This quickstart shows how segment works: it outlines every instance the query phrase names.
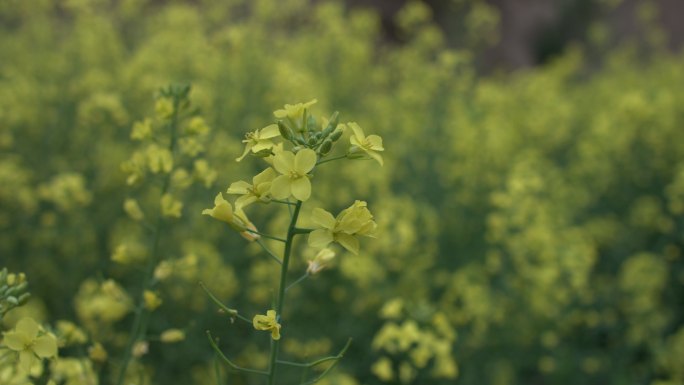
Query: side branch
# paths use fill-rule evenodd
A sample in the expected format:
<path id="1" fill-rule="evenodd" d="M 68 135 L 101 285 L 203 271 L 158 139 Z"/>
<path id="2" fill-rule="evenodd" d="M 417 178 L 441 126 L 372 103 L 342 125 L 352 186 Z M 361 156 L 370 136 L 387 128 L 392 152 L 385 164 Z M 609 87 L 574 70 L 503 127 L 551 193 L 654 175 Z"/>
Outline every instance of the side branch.
<path id="1" fill-rule="evenodd" d="M 257 374 L 265 376 L 268 376 L 268 372 L 261 370 L 252 369 L 246 368 L 241 367 L 235 364 L 227 358 L 219 348 L 211 335 L 210 331 L 206 331 L 207 336 L 212 347 L 215 351 L 223 360 L 228 365 L 235 370 L 243 372 Z"/>
<path id="2" fill-rule="evenodd" d="M 300 363 L 289 361 L 279 360 L 275 361 L 279 364 L 291 366 L 296 367 L 311 368 L 323 363 L 330 361 L 336 361 L 342 358 L 349 347 L 351 343 L 352 339 L 350 337 L 347 342 L 341 351 L 337 355 L 333 356 L 326 357 L 307 363 Z M 317 381 L 322 377 L 323 373 Z"/>
<path id="3" fill-rule="evenodd" d="M 227 313 L 230 317 L 234 317 L 246 322 L 252 325 L 252 321 L 245 317 L 239 314 L 237 310 L 229 308 L 221 302 L 218 298 L 213 295 L 204 284 L 201 280 L 199 283 L 200 286 L 215 304 L 222 310 Z"/>

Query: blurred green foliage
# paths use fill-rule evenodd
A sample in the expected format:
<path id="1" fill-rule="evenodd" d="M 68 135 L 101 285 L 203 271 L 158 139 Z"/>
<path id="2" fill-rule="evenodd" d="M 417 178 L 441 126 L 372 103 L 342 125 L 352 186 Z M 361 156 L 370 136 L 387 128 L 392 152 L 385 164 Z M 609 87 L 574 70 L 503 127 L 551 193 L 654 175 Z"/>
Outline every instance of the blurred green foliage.
<path id="1" fill-rule="evenodd" d="M 53 367 L 69 385 L 95 370 L 106 385 L 124 347 L 132 316 L 125 299 L 140 286 L 141 271 L 112 260 L 122 240 L 143 237 L 122 208 L 131 191 L 120 165 L 132 155 L 131 127 L 154 111 L 153 93 L 170 82 L 192 83 L 192 97 L 212 131 L 204 159 L 219 175 L 214 185 L 195 184 L 184 192 L 182 214 L 163 234 L 160 247 L 170 274 L 158 291 L 164 303 L 152 314 L 148 328 L 151 337 L 171 328 L 184 329 L 188 338 L 172 345 L 150 339 L 149 352 L 134 363 L 144 374 L 133 383 L 178 384 L 213 384 L 213 353 L 203 334 L 206 329 L 219 331 L 222 348 L 240 363 L 262 368 L 267 362 L 264 336 L 219 314 L 196 283 L 203 280 L 220 299 L 254 315 L 270 305 L 277 282 L 272 281 L 275 269 L 256 247 L 199 215 L 216 193 L 235 181 L 252 177 L 235 166 L 243 134 L 271 123 L 271 111 L 284 104 L 319 99 L 314 109 L 324 115 L 337 110 L 385 139 L 384 170 L 366 161 L 320 177 L 311 200 L 341 210 L 357 196 L 366 197 L 379 223 L 379 240 L 365 242 L 362 255 L 343 254 L 335 266 L 290 292 L 287 318 L 292 328 L 283 328 L 283 353 L 297 360 L 337 351 L 350 336 L 355 341 L 327 384 L 521 384 L 683 384 L 684 328 L 684 129 L 684 57 L 653 50 L 646 57 L 636 45 L 603 51 L 598 65 L 577 46 L 541 69 L 484 78 L 476 76 L 472 50 L 449 48 L 424 4 L 410 1 L 397 16 L 405 41 L 397 46 L 382 41 L 379 19 L 372 11 L 346 9 L 340 3 L 297 0 L 156 1 L 134 0 L 9 0 L 0 3 L 0 266 L 26 273 L 32 295 L 28 305 L 8 313 L 4 331 L 23 313 L 51 325 L 69 319 L 85 329 L 90 342 L 63 349 Z M 250 214 L 258 228 L 280 230 L 289 218 L 278 211 Z M 82 364 L 87 346 L 102 342 L 110 360 Z M 231 373 L 231 384 L 251 384 L 260 379 Z M 471 23 L 476 30 L 496 18 L 475 5 L 486 21 Z M 304 272 L 308 255 L 296 256 L 293 269 Z M 144 259 L 148 242 L 140 241 L 138 257 Z M 109 310 L 99 317 L 94 304 Z"/>

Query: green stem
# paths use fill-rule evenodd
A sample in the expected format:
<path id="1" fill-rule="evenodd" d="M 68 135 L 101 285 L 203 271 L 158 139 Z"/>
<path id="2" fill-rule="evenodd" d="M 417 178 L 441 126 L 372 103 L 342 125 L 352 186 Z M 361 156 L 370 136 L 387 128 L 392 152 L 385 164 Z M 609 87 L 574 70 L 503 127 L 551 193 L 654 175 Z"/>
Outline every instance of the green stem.
<path id="1" fill-rule="evenodd" d="M 279 289 L 276 306 L 276 313 L 278 317 L 282 317 L 282 313 L 284 305 L 285 294 L 287 286 L 287 275 L 294 236 L 296 235 L 296 225 L 302 204 L 302 201 L 297 200 L 288 229 L 282 264 Z M 275 385 L 276 362 L 277 364 L 278 354 L 279 340 L 272 340 L 271 345 L 271 351 L 269 369 L 269 374 L 268 385 Z"/>
<path id="2" fill-rule="evenodd" d="M 163 217 L 160 212 L 154 231 L 154 237 L 151 257 L 148 263 L 143 279 L 143 283 L 138 298 L 138 304 L 135 310 L 135 315 L 130 332 L 129 339 L 126 345 L 116 385 L 122 385 L 123 384 L 128 366 L 132 358 L 132 349 L 135 344 L 146 332 L 147 324 L 146 319 L 149 315 L 144 306 L 144 292 L 150 288 L 154 282 L 154 270 L 159 261 L 160 257 L 159 248 L 163 223 Z M 178 98 L 174 98 L 174 110 L 170 125 L 171 137 L 169 147 L 169 151 L 173 154 L 176 146 L 177 138 L 178 114 L 179 102 Z M 161 197 L 167 193 L 170 186 L 172 170 L 165 176 L 161 192 Z"/>
<path id="3" fill-rule="evenodd" d="M 245 317 L 240 314 L 237 310 L 229 308 L 225 305 L 205 286 L 203 282 L 199 281 L 199 285 L 216 305 L 231 318 L 237 318 L 250 324 L 252 324 L 252 321 Z"/>
<path id="4" fill-rule="evenodd" d="M 331 158 L 319 160 L 316 164 L 317 165 L 319 165 L 328 162 L 345 158 L 348 156 L 344 155 L 341 155 L 343 156 L 339 156 Z"/>
<path id="5" fill-rule="evenodd" d="M 282 262 L 278 256 L 274 253 L 265 245 L 261 239 L 256 239 L 257 243 L 273 258 L 278 264 L 282 265 Z"/>
<path id="6" fill-rule="evenodd" d="M 309 276 L 308 272 L 286 287 L 285 291 L 287 292 L 288 290 L 301 282 L 308 278 Z"/>
<path id="7" fill-rule="evenodd" d="M 211 345 L 214 350 L 221 358 L 225 362 L 232 368 L 236 370 L 248 373 L 252 373 L 266 376 L 270 374 L 267 371 L 252 369 L 241 367 L 235 364 L 226 357 L 220 349 L 212 337 L 210 332 L 208 330 L 206 333 L 208 337 L 209 341 Z"/>
<path id="8" fill-rule="evenodd" d="M 274 240 L 279 241 L 284 243 L 288 241 L 285 239 L 273 236 L 253 230 L 249 229 L 245 229 L 244 231 L 261 236 L 265 238 Z"/>

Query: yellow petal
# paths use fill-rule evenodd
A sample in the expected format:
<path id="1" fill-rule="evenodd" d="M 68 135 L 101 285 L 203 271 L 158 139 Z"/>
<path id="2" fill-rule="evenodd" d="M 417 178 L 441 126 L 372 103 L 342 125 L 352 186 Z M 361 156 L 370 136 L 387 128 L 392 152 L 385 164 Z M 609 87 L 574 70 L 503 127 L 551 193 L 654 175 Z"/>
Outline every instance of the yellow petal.
<path id="1" fill-rule="evenodd" d="M 229 188 L 225 191 L 229 194 L 246 194 L 250 191 L 247 190 L 253 186 L 247 182 L 243 181 L 239 181 L 231 184 Z"/>
<path id="2" fill-rule="evenodd" d="M 35 360 L 37 359 L 34 354 L 31 350 L 27 349 L 28 350 L 22 350 L 19 354 L 19 366 L 24 372 L 29 373 L 32 366 Z"/>
<path id="3" fill-rule="evenodd" d="M 347 234 L 343 233 L 339 233 L 335 235 L 335 240 L 346 249 L 354 254 L 358 254 L 359 246 L 359 242 L 357 238 L 352 235 Z"/>
<path id="4" fill-rule="evenodd" d="M 371 151 L 367 151 L 367 154 L 372 158 L 378 162 L 381 166 L 384 166 L 383 161 L 383 159 L 381 155 L 375 152 Z"/>
<path id="5" fill-rule="evenodd" d="M 369 143 L 370 143 L 371 147 L 372 150 L 377 151 L 384 151 L 383 143 L 381 137 L 377 135 L 371 135 L 366 138 Z"/>
<path id="6" fill-rule="evenodd" d="M 284 199 L 288 198 L 291 194 L 291 179 L 285 175 L 281 175 L 276 178 L 272 181 L 270 190 L 272 196 L 277 199 Z"/>
<path id="7" fill-rule="evenodd" d="M 27 337 L 25 333 L 19 332 L 8 332 L 4 334 L 2 342 L 8 347 L 12 350 L 16 351 L 20 351 L 24 350 L 27 344 L 30 343 L 31 339 Z"/>
<path id="8" fill-rule="evenodd" d="M 308 177 L 301 177 L 291 181 L 291 190 L 292 194 L 297 200 L 304 201 L 308 200 L 311 194 L 311 183 Z"/>
<path id="9" fill-rule="evenodd" d="M 266 139 L 261 139 L 255 144 L 254 145 L 251 149 L 252 152 L 255 153 L 259 152 L 263 150 L 269 149 L 273 147 L 273 144 L 270 140 Z"/>
<path id="10" fill-rule="evenodd" d="M 253 186 L 257 186 L 263 183 L 272 181 L 276 176 L 277 175 L 273 169 L 269 167 L 255 176 L 254 175 L 253 182 Z"/>
<path id="11" fill-rule="evenodd" d="M 240 162 L 250 151 L 253 145 L 250 141 L 249 143 L 247 143 L 243 153 L 240 157 L 236 158 L 236 161 Z"/>
<path id="12" fill-rule="evenodd" d="M 236 210 L 240 210 L 245 207 L 257 201 L 257 198 L 253 195 L 244 195 L 238 198 L 237 198 L 235 202 Z"/>
<path id="13" fill-rule="evenodd" d="M 35 340 L 32 346 L 34 351 L 38 356 L 42 358 L 46 358 L 53 357 L 57 355 L 57 341 L 55 337 L 51 335 L 45 335 L 40 337 Z"/>
<path id="14" fill-rule="evenodd" d="M 316 152 L 308 148 L 300 151 L 296 154 L 294 161 L 294 170 L 301 175 L 306 174 L 313 169 L 316 164 L 317 158 Z"/>
<path id="15" fill-rule="evenodd" d="M 359 143 L 360 143 L 364 142 L 365 136 L 364 132 L 363 131 L 359 125 L 355 122 L 351 122 L 347 125 L 352 129 L 354 136 L 351 138 L 355 137 L 358 142 Z"/>
<path id="16" fill-rule="evenodd" d="M 335 226 L 336 220 L 332 214 L 325 210 L 321 208 L 315 208 L 312 210 L 312 214 L 311 218 L 313 222 L 321 226 L 326 229 L 332 230 Z"/>
<path id="17" fill-rule="evenodd" d="M 280 326 L 278 323 L 275 327 L 271 329 L 271 335 L 273 340 L 279 340 L 280 338 Z"/>
<path id="18" fill-rule="evenodd" d="M 32 340 L 38 335 L 39 331 L 39 325 L 31 318 L 26 317 L 20 320 L 15 327 L 15 331 L 23 333 L 31 340 Z"/>
<path id="19" fill-rule="evenodd" d="M 295 155 L 289 151 L 283 151 L 278 154 L 276 154 L 274 158 L 273 165 L 278 172 L 282 174 L 289 174 L 290 171 L 294 170 Z"/>
<path id="20" fill-rule="evenodd" d="M 322 229 L 318 229 L 313 231 L 309 234 L 308 240 L 308 244 L 313 247 L 318 248 L 322 248 L 333 242 L 334 239 L 332 233 L 328 230 Z"/>
<path id="21" fill-rule="evenodd" d="M 260 130 L 258 135 L 259 139 L 268 139 L 276 137 L 280 135 L 279 129 L 277 125 L 278 124 L 272 124 L 270 125 L 265 127 Z"/>

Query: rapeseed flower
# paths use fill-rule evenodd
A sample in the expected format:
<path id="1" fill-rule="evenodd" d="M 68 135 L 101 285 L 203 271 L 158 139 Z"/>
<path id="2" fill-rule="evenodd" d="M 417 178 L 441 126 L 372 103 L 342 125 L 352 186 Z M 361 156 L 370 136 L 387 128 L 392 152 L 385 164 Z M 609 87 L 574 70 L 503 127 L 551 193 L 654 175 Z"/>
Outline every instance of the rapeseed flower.
<path id="1" fill-rule="evenodd" d="M 273 340 L 280 340 L 280 331 L 281 325 L 277 322 L 275 310 L 268 310 L 266 315 L 255 315 L 253 319 L 253 325 L 256 330 L 271 331 L 271 335 Z"/>
<path id="2" fill-rule="evenodd" d="M 269 149 L 274 145 L 271 139 L 280 135 L 277 124 L 272 124 L 259 130 L 255 130 L 254 132 L 250 132 L 245 135 L 245 139 L 241 142 L 245 143 L 245 149 L 242 155 L 236 159 L 239 163 L 250 151 L 254 153 Z"/>
<path id="3" fill-rule="evenodd" d="M 289 118 L 296 121 L 302 118 L 305 109 L 307 109 L 314 104 L 317 103 L 317 99 L 312 99 L 311 101 L 304 103 L 298 103 L 293 105 L 285 104 L 284 108 L 274 111 L 274 116 L 279 119 Z"/>
<path id="4" fill-rule="evenodd" d="M 311 184 L 308 173 L 315 167 L 317 160 L 317 156 L 314 150 L 308 149 L 299 150 L 296 155 L 289 151 L 283 151 L 275 155 L 273 162 L 275 169 L 282 174 L 274 179 L 271 185 L 271 193 L 275 199 L 284 199 L 292 196 L 301 201 L 305 201 L 310 197 L 311 191 Z"/>
<path id="5" fill-rule="evenodd" d="M 210 209 L 206 209 L 202 211 L 202 215 L 208 215 L 218 220 L 225 222 L 235 230 L 241 233 L 243 237 L 250 241 L 253 241 L 259 238 L 259 235 L 246 230 L 257 231 L 255 226 L 251 223 L 244 212 L 238 207 L 234 212 L 230 203 L 223 198 L 222 193 L 219 192 L 215 198 L 214 202 L 215 206 Z"/>
<path id="6" fill-rule="evenodd" d="M 10 349 L 19 353 L 19 366 L 26 372 L 30 371 L 31 367 L 37 358 L 41 359 L 55 357 L 58 349 L 56 336 L 48 333 L 42 332 L 40 326 L 31 318 L 26 317 L 20 320 L 13 331 L 4 333 L 3 343 Z"/>
<path id="7" fill-rule="evenodd" d="M 324 248 L 317 253 L 313 260 L 308 260 L 307 274 L 314 275 L 324 269 L 335 256 L 335 252 L 327 248 Z"/>
<path id="8" fill-rule="evenodd" d="M 270 201 L 270 191 L 272 182 L 276 175 L 275 171 L 270 167 L 253 177 L 252 184 L 244 181 L 235 182 L 231 184 L 227 191 L 228 194 L 235 194 L 242 195 L 234 201 L 236 208 L 243 208 L 257 201 L 266 203 Z"/>
<path id="9" fill-rule="evenodd" d="M 322 228 L 313 231 L 309 234 L 308 243 L 313 247 L 325 247 L 332 242 L 336 242 L 354 254 L 358 254 L 359 246 L 359 242 L 356 236 L 364 236 L 373 237 L 378 224 L 373 221 L 373 216 L 367 208 L 367 202 L 357 200 L 354 204 L 340 212 L 336 218 L 326 210 L 319 208 L 315 208 L 312 213 L 312 220 Z"/>
<path id="10" fill-rule="evenodd" d="M 381 136 L 373 135 L 365 136 L 365 135 L 361 127 L 355 122 L 351 122 L 346 125 L 351 128 L 354 134 L 350 138 L 350 142 L 353 146 L 350 152 L 355 152 L 359 149 L 365 152 L 369 156 L 378 162 L 382 167 L 383 163 L 383 158 L 378 152 L 384 151 L 384 149 Z"/>

